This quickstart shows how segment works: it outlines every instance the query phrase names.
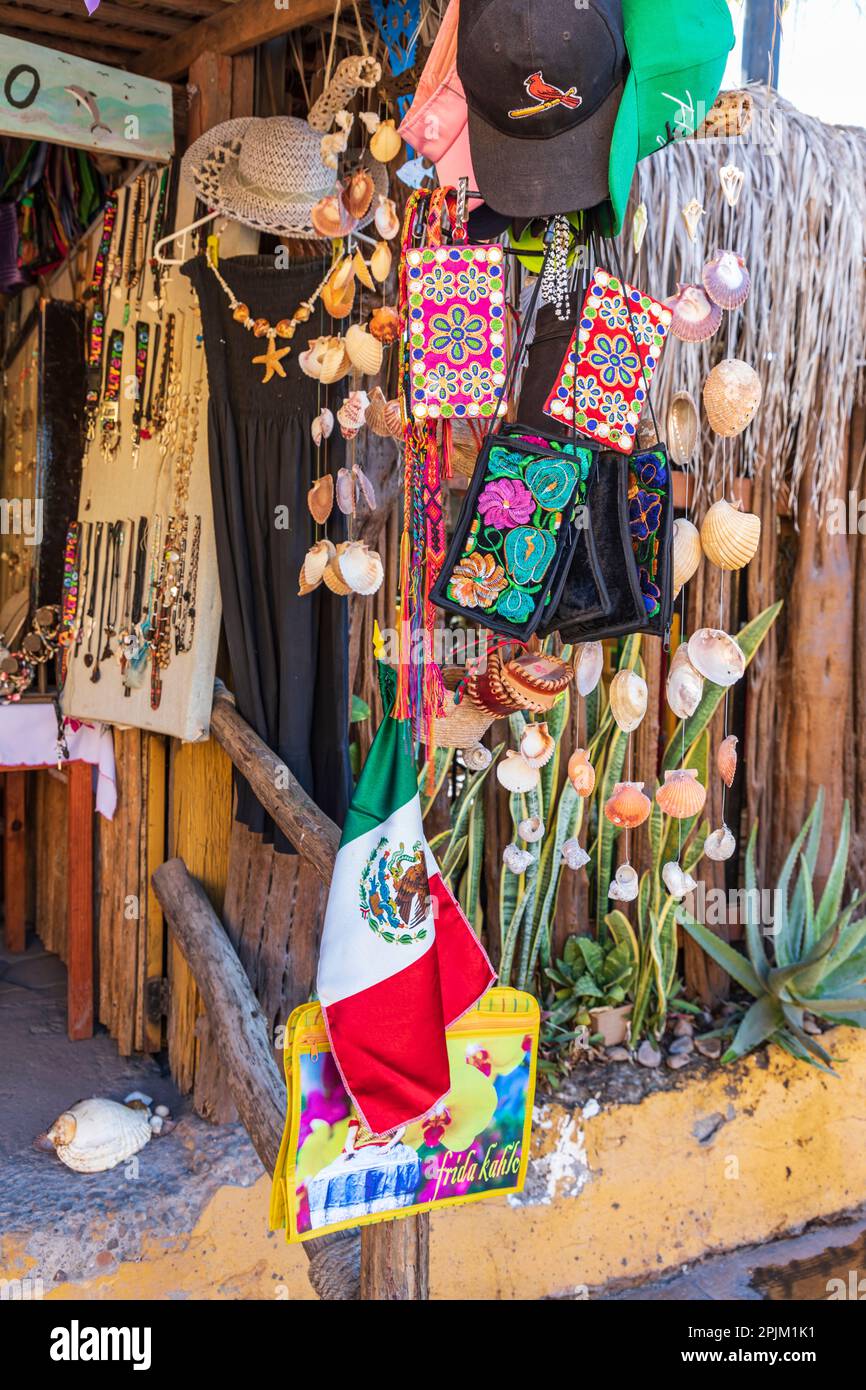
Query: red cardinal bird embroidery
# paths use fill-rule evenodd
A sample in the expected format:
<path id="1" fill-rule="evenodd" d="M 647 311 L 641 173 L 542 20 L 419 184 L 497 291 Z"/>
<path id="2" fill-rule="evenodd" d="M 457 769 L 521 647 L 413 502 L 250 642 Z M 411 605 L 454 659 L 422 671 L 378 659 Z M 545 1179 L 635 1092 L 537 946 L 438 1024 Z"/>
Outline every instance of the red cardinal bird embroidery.
<path id="1" fill-rule="evenodd" d="M 532 106 L 509 110 L 509 118 L 520 119 L 534 115 L 558 105 L 571 109 L 577 109 L 582 103 L 582 97 L 578 95 L 575 88 L 571 87 L 565 91 L 544 81 L 541 69 L 527 76 L 523 84 L 528 94 L 535 100 L 536 104 Z"/>

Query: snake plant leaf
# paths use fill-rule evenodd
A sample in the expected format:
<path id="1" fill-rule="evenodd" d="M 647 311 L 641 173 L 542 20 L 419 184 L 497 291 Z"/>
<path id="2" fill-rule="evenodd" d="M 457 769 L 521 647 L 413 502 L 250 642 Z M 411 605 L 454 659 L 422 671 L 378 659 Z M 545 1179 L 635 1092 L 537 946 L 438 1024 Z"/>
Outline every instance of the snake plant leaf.
<path id="1" fill-rule="evenodd" d="M 785 1020 L 781 1005 L 778 1000 L 767 994 L 763 994 L 749 1008 L 743 1018 L 731 1044 L 721 1059 L 724 1064 L 743 1056 L 769 1038 L 781 1027 Z"/>
<path id="2" fill-rule="evenodd" d="M 467 844 L 467 836 L 463 835 L 456 838 L 452 837 L 450 842 L 448 851 L 444 857 L 441 866 L 442 879 L 451 887 L 454 875 L 461 870 Z"/>
<path id="3" fill-rule="evenodd" d="M 452 837 L 452 832 L 450 828 L 440 832 L 428 841 L 429 846 L 440 863 L 441 869 L 441 859 L 446 851 Z"/>
<path id="4" fill-rule="evenodd" d="M 483 799 L 477 798 L 473 803 L 469 817 L 467 840 L 467 864 L 462 886 L 461 906 L 476 935 L 480 935 L 483 923 L 480 905 L 480 888 L 484 857 L 485 829 L 485 809 Z"/>
<path id="5" fill-rule="evenodd" d="M 596 870 L 596 887 L 599 903 L 603 902 L 612 876 L 615 842 L 619 832 L 603 813 L 603 807 L 613 792 L 614 786 L 621 781 L 629 736 L 617 727 L 611 739 L 602 773 L 599 797 L 599 829 L 596 844 L 595 866 Z"/>
<path id="6" fill-rule="evenodd" d="M 699 945 L 738 983 L 756 998 L 762 997 L 765 993 L 763 985 L 753 966 L 742 954 L 702 924 L 696 921 L 686 909 L 680 907 L 677 916 L 677 920 Z"/>
<path id="7" fill-rule="evenodd" d="M 637 969 L 640 957 L 640 945 L 631 922 L 622 910 L 616 909 L 606 914 L 604 921 L 609 933 L 618 947 L 626 945 L 632 959 L 634 969 Z"/>
<path id="8" fill-rule="evenodd" d="M 725 695 L 725 688 L 712 684 L 707 680 L 702 698 L 695 713 L 685 722 L 685 747 L 690 748 L 708 726 Z M 748 665 L 781 610 L 782 600 L 766 609 L 743 627 L 736 636 L 736 640 L 743 651 Z M 663 760 L 663 771 L 677 766 L 677 760 L 681 756 L 682 732 L 677 727 L 666 749 Z"/>
<path id="9" fill-rule="evenodd" d="M 819 825 L 823 817 L 823 788 L 820 788 L 815 802 L 790 848 L 780 872 L 776 887 L 775 950 L 776 958 L 780 965 L 791 964 L 799 955 L 799 934 L 792 926 L 793 918 L 788 908 L 788 887 L 795 867 L 799 861 L 803 844 L 817 818 Z"/>
<path id="10" fill-rule="evenodd" d="M 685 872 L 692 873 L 704 855 L 703 845 L 710 831 L 709 821 L 704 821 L 692 841 L 684 846 L 681 861 L 681 866 Z"/>
<path id="11" fill-rule="evenodd" d="M 437 747 L 434 752 L 432 775 L 432 786 L 430 780 L 430 760 L 425 763 L 418 775 L 418 784 L 421 803 L 422 818 L 428 814 L 452 767 L 455 749 Z"/>
<path id="12" fill-rule="evenodd" d="M 488 776 L 493 769 L 504 747 L 504 743 L 499 743 L 493 751 L 491 761 L 486 768 L 467 777 L 463 787 L 452 808 L 452 835 L 457 836 L 467 833 L 468 818 Z"/>
<path id="13" fill-rule="evenodd" d="M 561 788 L 552 829 L 545 836 L 539 864 L 538 886 L 530 956 L 530 962 L 533 968 L 544 940 L 550 938 L 563 873 L 562 858 L 562 847 L 565 841 L 579 834 L 583 816 L 583 801 L 567 780 Z"/>
<path id="14" fill-rule="evenodd" d="M 568 688 L 557 696 L 552 708 L 547 713 L 546 720 L 549 732 L 556 742 L 553 757 L 540 769 L 541 816 L 546 824 L 552 813 L 553 804 L 559 782 L 559 774 L 561 762 L 561 738 L 570 714 L 570 697 Z"/>

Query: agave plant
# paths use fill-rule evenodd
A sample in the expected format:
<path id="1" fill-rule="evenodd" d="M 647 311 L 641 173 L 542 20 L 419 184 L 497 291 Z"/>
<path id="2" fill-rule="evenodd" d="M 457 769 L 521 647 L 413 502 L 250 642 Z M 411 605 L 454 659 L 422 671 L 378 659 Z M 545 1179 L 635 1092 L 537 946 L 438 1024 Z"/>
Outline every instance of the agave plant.
<path id="1" fill-rule="evenodd" d="M 832 1073 L 832 1055 L 804 1028 L 807 1013 L 831 1022 L 866 1027 L 866 916 L 856 916 L 866 896 L 857 892 L 844 909 L 842 904 L 850 841 L 850 812 L 845 802 L 840 837 L 824 890 L 816 903 L 814 878 L 823 825 L 824 797 L 822 789 L 787 855 L 776 886 L 771 951 L 767 951 L 760 921 L 760 900 L 755 863 L 756 823 L 749 839 L 745 863 L 746 957 L 680 908 L 676 914 L 686 930 L 753 998 L 722 1061 L 738 1059 L 764 1042 L 774 1041 L 794 1056 Z M 792 890 L 792 878 L 799 862 L 799 873 Z"/>

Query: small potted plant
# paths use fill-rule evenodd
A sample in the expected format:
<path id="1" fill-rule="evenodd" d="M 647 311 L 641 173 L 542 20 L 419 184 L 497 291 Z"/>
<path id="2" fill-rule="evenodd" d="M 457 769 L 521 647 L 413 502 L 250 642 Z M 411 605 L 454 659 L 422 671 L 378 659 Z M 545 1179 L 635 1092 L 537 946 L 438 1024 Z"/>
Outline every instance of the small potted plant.
<path id="1" fill-rule="evenodd" d="M 545 972 L 555 987 L 554 1000 L 547 1023 L 557 1028 L 569 1025 L 588 1028 L 592 1038 L 599 1038 L 606 1047 L 621 1044 L 628 1036 L 632 1005 L 627 1000 L 636 975 L 636 964 L 631 943 L 627 939 L 605 947 L 590 937 L 573 935 L 567 939 L 562 958 Z"/>

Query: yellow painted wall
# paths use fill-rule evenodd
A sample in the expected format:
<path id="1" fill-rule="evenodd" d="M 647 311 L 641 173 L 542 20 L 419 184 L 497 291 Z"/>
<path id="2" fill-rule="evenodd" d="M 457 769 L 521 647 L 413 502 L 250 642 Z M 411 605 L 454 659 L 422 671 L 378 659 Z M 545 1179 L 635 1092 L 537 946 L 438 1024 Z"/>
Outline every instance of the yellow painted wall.
<path id="1" fill-rule="evenodd" d="M 650 1096 L 638 1105 L 614 1106 L 588 1118 L 555 1105 L 538 1108 L 529 1185 L 518 1207 L 504 1199 L 441 1212 L 432 1221 L 431 1286 L 433 1298 L 530 1299 L 552 1294 L 579 1294 L 615 1280 L 653 1277 L 716 1252 L 773 1238 L 817 1217 L 838 1215 L 866 1201 L 866 1156 L 863 1139 L 866 1116 L 866 1035 L 842 1028 L 832 1035 L 831 1049 L 841 1063 L 838 1081 L 796 1062 L 778 1050 L 685 1082 L 680 1088 Z M 58 1298 L 310 1298 L 304 1253 L 265 1229 L 269 1183 L 265 1177 L 251 1189 L 222 1188 L 215 1194 L 192 1233 L 179 1232 L 173 1242 L 151 1240 L 140 1263 L 128 1263 L 86 1284 L 60 1285 L 47 1296 Z M 6 1241 L 2 1261 L 6 1277 L 27 1275 L 24 1237 Z M 694 1128 L 715 1116 L 725 1117 L 712 1139 L 701 1144 Z"/>

